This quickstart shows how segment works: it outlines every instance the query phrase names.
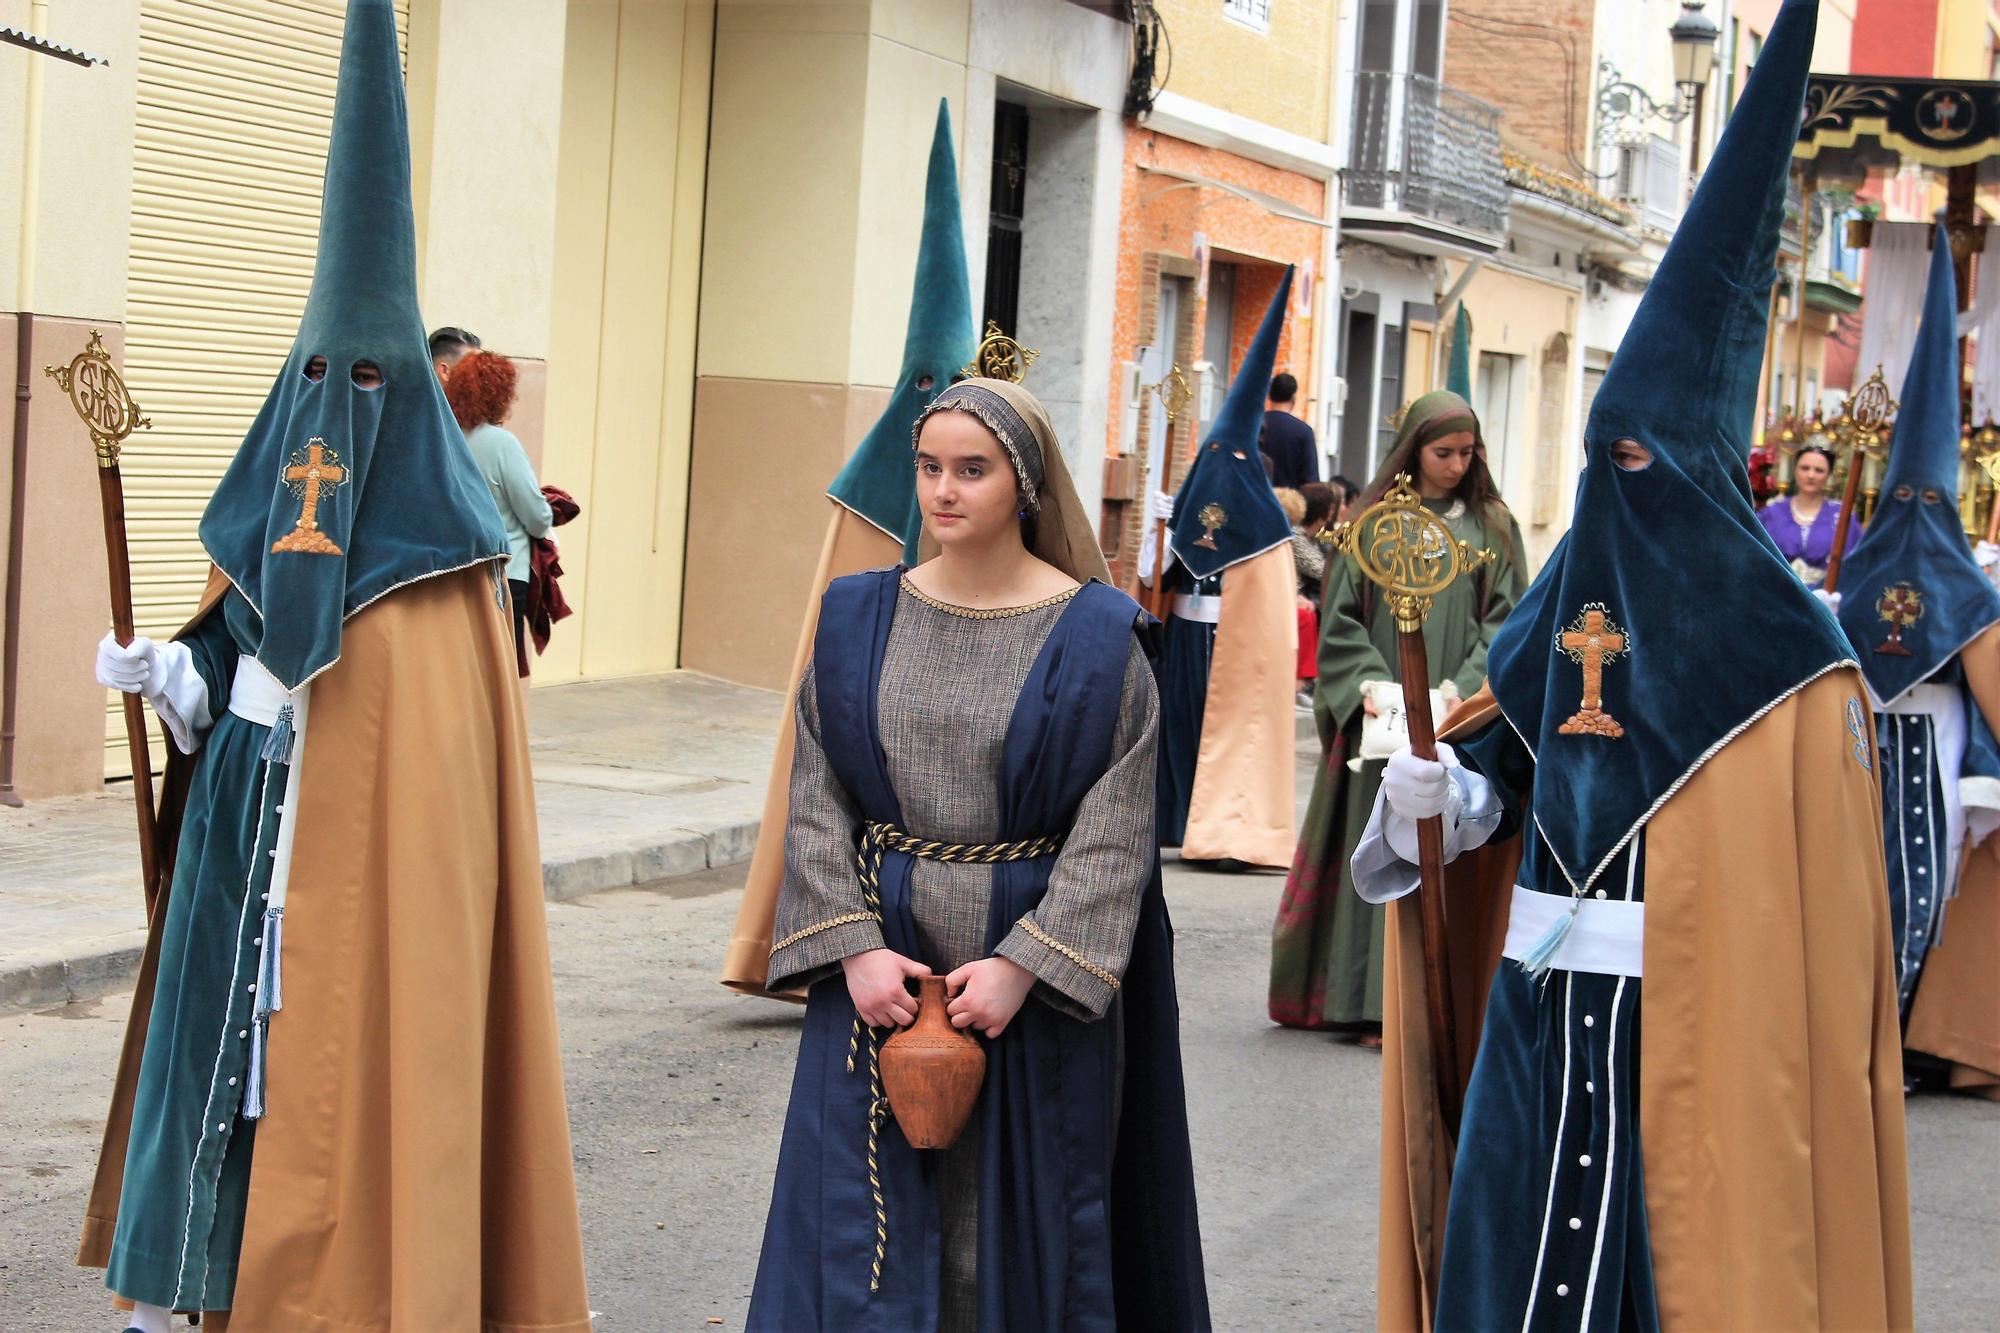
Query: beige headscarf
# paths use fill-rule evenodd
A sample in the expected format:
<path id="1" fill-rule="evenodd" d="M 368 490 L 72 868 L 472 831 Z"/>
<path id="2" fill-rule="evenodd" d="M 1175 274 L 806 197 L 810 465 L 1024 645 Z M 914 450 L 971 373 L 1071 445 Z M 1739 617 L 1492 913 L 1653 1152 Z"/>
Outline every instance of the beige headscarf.
<path id="1" fill-rule="evenodd" d="M 913 444 L 928 416 L 942 410 L 961 410 L 973 415 L 991 432 L 1006 451 L 1019 479 L 1022 502 L 1032 521 L 1031 553 L 1081 582 L 1111 580 L 1095 529 L 1077 494 L 1046 411 L 1033 395 L 1012 381 L 970 377 L 948 387 L 933 400 L 913 426 Z M 929 560 L 938 554 L 939 546 L 926 527 L 919 540 L 919 560 Z"/>

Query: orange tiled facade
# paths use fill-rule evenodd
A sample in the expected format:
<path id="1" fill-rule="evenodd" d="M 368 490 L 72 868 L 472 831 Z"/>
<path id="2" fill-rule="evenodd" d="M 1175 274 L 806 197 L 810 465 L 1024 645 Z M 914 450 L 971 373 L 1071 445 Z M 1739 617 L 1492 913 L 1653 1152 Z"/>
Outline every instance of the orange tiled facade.
<path id="1" fill-rule="evenodd" d="M 1210 272 L 1223 263 L 1234 269 L 1235 292 L 1230 331 L 1230 366 L 1238 365 L 1287 264 L 1298 266 L 1298 275 L 1275 366 L 1300 380 L 1299 409 L 1311 417 L 1318 390 L 1312 373 L 1316 340 L 1310 292 L 1303 285 L 1309 266 L 1318 264 L 1324 236 L 1320 227 L 1279 216 L 1224 191 L 1148 172 L 1147 167 L 1163 168 L 1257 191 L 1315 217 L 1324 215 L 1326 182 L 1146 129 L 1135 129 L 1126 137 L 1114 335 L 1114 367 L 1135 359 L 1141 346 L 1172 347 L 1171 359 L 1185 368 L 1202 358 L 1208 306 L 1196 255 L 1197 233 L 1206 239 Z M 1101 536 L 1116 579 L 1127 581 L 1144 531 L 1145 450 L 1120 454 L 1120 411 L 1114 409 L 1106 438 L 1107 468 Z M 1179 483 L 1199 436 L 1198 404 L 1175 421 L 1170 439 L 1170 489 Z M 1192 278 L 1193 300 L 1182 301 L 1172 337 L 1158 328 L 1162 277 Z M 1160 401 L 1149 392 L 1141 397 L 1138 439 L 1148 439 Z M 1114 370 L 1112 404 L 1122 409 L 1122 373 Z M 1226 386 L 1217 384 L 1215 402 Z"/>

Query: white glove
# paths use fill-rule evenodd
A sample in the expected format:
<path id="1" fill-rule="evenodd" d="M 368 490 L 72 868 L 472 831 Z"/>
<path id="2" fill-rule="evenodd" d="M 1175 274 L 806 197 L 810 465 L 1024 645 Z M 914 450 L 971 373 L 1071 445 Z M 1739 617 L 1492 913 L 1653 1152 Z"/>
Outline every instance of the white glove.
<path id="1" fill-rule="evenodd" d="M 1164 492 L 1156 492 L 1149 501 L 1149 515 L 1156 523 L 1171 523 L 1174 513 L 1175 497 Z"/>
<path id="2" fill-rule="evenodd" d="M 1813 596 L 1833 614 L 1838 615 L 1842 602 L 1841 594 L 1837 591 L 1829 593 L 1823 589 L 1816 588 L 1811 590 Z"/>
<path id="3" fill-rule="evenodd" d="M 151 697 L 157 694 L 163 682 L 158 648 L 148 637 L 135 637 L 130 645 L 120 646 L 114 634 L 108 633 L 99 643 L 95 671 L 96 682 L 107 688 Z"/>
<path id="4" fill-rule="evenodd" d="M 1454 788 L 1447 771 L 1460 766 L 1451 746 L 1438 744 L 1438 761 L 1419 760 L 1406 745 L 1386 761 L 1382 790 L 1389 807 L 1397 814 L 1412 822 L 1445 814 Z"/>
<path id="5" fill-rule="evenodd" d="M 1989 569 L 2000 563 L 2000 544 L 1985 541 L 1981 541 L 1974 548 L 1975 560 L 1982 569 Z"/>

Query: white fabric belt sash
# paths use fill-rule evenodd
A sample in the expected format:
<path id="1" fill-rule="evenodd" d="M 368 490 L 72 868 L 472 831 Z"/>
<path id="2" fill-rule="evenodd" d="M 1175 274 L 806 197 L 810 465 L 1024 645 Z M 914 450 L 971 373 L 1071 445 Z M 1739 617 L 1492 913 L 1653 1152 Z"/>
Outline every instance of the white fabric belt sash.
<path id="1" fill-rule="evenodd" d="M 1644 902 L 1587 898 L 1579 899 L 1533 891 L 1518 885 L 1514 888 L 1503 957 L 1519 961 L 1562 916 L 1576 906 L 1576 915 L 1549 964 L 1551 969 L 1640 978 L 1643 970 Z"/>
<path id="2" fill-rule="evenodd" d="M 1172 615 L 1185 620 L 1212 624 L 1219 623 L 1223 598 L 1219 595 L 1200 595 L 1178 594 L 1173 598 Z"/>
<path id="3" fill-rule="evenodd" d="M 275 724 L 281 707 L 290 701 L 291 695 L 274 676 L 254 656 L 240 655 L 230 694 L 229 711 L 244 719 L 267 727 Z"/>
<path id="4" fill-rule="evenodd" d="M 1951 708 L 1959 695 L 1959 687 L 1927 683 L 1915 686 L 1893 703 L 1883 706 L 1879 711 L 1887 713 L 1909 715 L 1940 714 Z"/>

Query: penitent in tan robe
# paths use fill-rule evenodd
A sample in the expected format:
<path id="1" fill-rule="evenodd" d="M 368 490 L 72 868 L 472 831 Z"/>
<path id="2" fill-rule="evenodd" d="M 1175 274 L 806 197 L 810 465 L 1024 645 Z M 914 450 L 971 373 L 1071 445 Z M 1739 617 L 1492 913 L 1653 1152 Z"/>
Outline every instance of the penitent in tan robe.
<path id="1" fill-rule="evenodd" d="M 1647 836 L 1640 1098 L 1646 1202 L 1662 1327 L 1670 1333 L 1776 1329 L 1907 1329 L 1912 1326 L 1908 1192 L 1896 992 L 1872 744 L 1869 770 L 1855 762 L 1845 708 L 1866 695 L 1857 672 L 1842 668 L 1801 689 L 1714 754 L 1652 818 Z M 1384 1331 L 1430 1329 L 1443 1249 L 1451 1149 L 1438 1116 L 1424 1008 L 1420 920 L 1414 895 L 1392 903 L 1387 922 L 1378 1326 Z M 1486 985 L 1499 964 L 1519 839 L 1461 858 L 1450 867 L 1446 903 L 1461 1049 L 1473 1046 Z M 1484 689 L 1450 717 L 1445 739 L 1505 721 Z"/>
<path id="2" fill-rule="evenodd" d="M 203 1324 L 240 1333 L 588 1333 L 590 1326 L 554 1005 L 526 724 L 515 680 L 511 626 L 484 565 L 410 584 L 347 621 L 339 664 L 313 682 L 284 935 L 284 1006 L 270 1025 L 268 1111 L 257 1130 L 234 1309 Z M 156 974 L 164 901 L 155 907 L 78 1260 L 103 1267 L 114 1233 L 132 1107 Z M 228 584 L 214 575 L 197 619 L 217 602 Z"/>
<path id="3" fill-rule="evenodd" d="M 757 842 L 750 862 L 737 920 L 725 957 L 720 982 L 734 989 L 775 998 L 801 1000 L 804 996 L 776 994 L 765 989 L 774 923 L 784 872 L 784 836 L 789 814 L 789 787 L 795 740 L 792 703 L 814 642 L 821 597 L 832 579 L 897 564 L 903 555 L 902 543 L 847 508 L 835 502 L 815 577 L 786 691 Z"/>
<path id="4" fill-rule="evenodd" d="M 1231 860 L 1280 869 L 1290 866 L 1295 846 L 1295 695 L 1297 575 L 1289 541 L 1227 569 L 1220 619 L 1217 625 L 1194 780 L 1180 853 L 1183 860 Z"/>

